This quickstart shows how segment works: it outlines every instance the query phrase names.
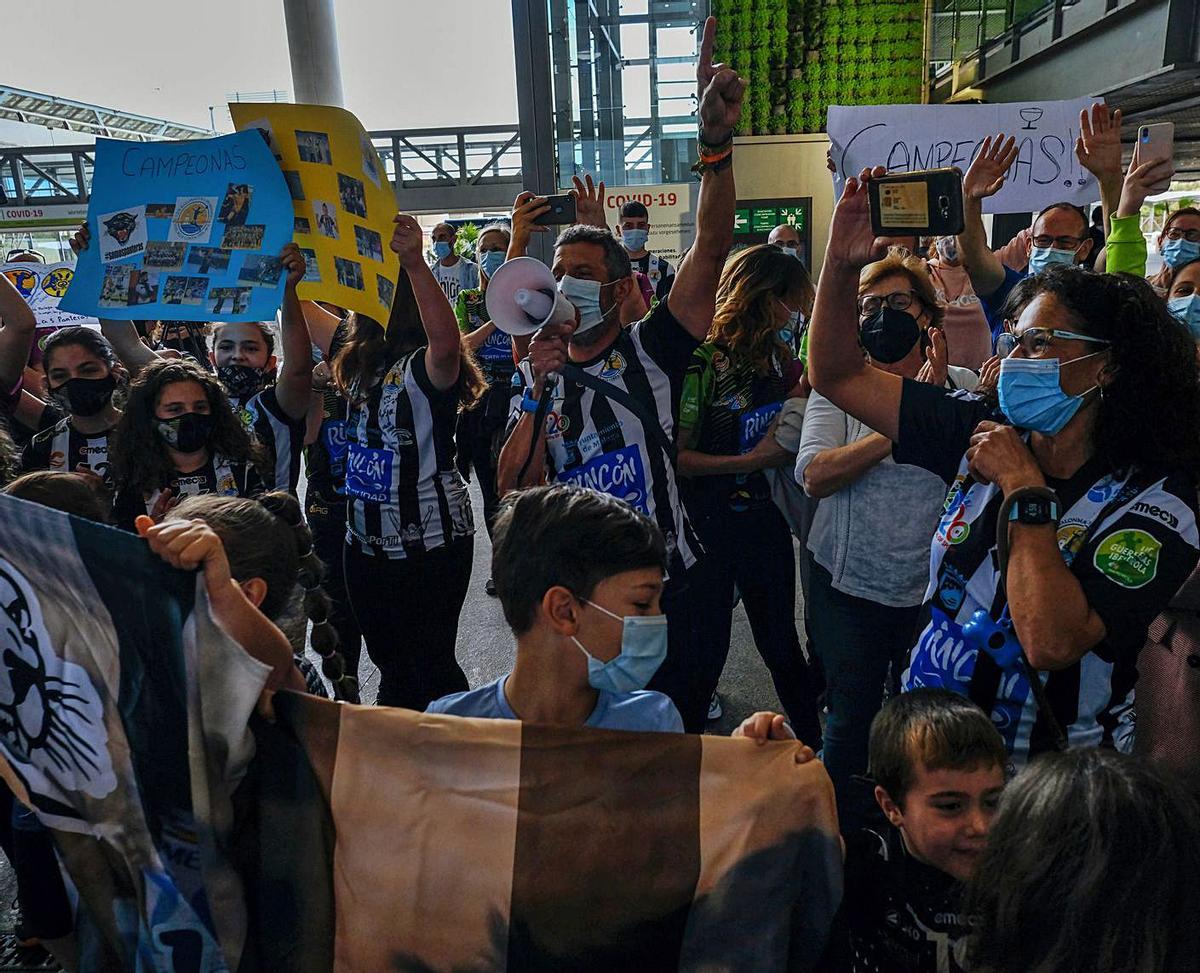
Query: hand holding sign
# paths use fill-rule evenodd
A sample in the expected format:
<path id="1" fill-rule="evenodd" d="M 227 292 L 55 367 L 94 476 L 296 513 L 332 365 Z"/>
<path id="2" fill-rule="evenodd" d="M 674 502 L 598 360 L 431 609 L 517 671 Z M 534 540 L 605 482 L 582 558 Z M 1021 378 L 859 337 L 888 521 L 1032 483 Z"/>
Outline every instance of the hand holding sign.
<path id="1" fill-rule="evenodd" d="M 971 165 L 963 179 L 963 193 L 965 199 L 982 200 L 995 194 L 1003 187 L 1009 170 L 1016 158 L 1017 150 L 1014 137 L 999 134 L 985 139 L 978 155 Z"/>
<path id="2" fill-rule="evenodd" d="M 286 288 L 294 290 L 305 275 L 308 268 L 304 257 L 296 243 L 292 242 L 284 247 L 280 254 L 281 265 L 286 275 Z"/>
<path id="3" fill-rule="evenodd" d="M 715 17 L 708 17 L 704 24 L 700 55 L 697 66 L 698 97 L 701 137 L 705 143 L 714 146 L 723 144 L 730 138 L 741 118 L 743 97 L 747 84 L 733 69 L 722 63 L 713 65 L 712 58 L 717 22 Z"/>
<path id="4" fill-rule="evenodd" d="M 415 219 L 407 214 L 399 213 L 394 217 L 394 228 L 390 246 L 391 250 L 397 254 L 401 267 L 410 272 L 424 264 L 423 241 L 423 231 Z"/>

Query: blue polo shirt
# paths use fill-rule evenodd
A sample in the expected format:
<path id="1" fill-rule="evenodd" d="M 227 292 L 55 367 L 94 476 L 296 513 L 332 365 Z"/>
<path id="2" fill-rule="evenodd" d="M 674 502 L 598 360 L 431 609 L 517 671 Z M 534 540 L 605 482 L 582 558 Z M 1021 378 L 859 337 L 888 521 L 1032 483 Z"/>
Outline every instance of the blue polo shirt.
<path id="1" fill-rule="evenodd" d="M 652 691 L 636 691 L 618 694 L 600 690 L 595 708 L 584 725 L 595 728 L 636 731 L 667 732 L 683 732 L 682 720 L 675 706 L 666 695 Z M 458 716 L 494 719 L 517 719 L 504 693 L 505 676 L 476 689 L 446 696 L 431 702 L 425 712 Z"/>

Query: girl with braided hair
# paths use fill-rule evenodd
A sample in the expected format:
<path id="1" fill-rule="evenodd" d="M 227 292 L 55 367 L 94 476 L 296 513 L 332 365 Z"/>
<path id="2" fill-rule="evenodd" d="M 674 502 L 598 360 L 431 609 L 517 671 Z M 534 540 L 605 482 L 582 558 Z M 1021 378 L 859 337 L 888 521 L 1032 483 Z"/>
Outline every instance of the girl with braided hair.
<path id="1" fill-rule="evenodd" d="M 280 628 L 287 638 L 309 691 L 317 695 L 327 695 L 319 675 L 304 656 L 307 623 L 312 622 L 311 645 L 322 658 L 322 673 L 331 681 L 336 699 L 359 703 L 359 691 L 356 673 L 347 671 L 339 650 L 338 634 L 329 621 L 329 600 L 320 586 L 325 567 L 313 550 L 312 535 L 302 518 L 299 501 L 287 492 L 272 492 L 255 499 L 208 494 L 186 498 L 166 515 L 164 524 L 179 520 L 201 521 L 216 533 L 224 547 L 232 577 L 258 611 Z"/>

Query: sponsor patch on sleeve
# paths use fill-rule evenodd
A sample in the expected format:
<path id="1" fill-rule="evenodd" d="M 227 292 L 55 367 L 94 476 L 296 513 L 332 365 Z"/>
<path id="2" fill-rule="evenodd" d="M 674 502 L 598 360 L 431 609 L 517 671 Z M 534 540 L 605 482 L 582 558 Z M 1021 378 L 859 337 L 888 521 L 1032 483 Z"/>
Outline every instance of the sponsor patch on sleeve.
<path id="1" fill-rule="evenodd" d="M 1135 529 L 1124 529 L 1115 532 L 1104 538 L 1097 547 L 1093 559 L 1094 566 L 1104 575 L 1122 587 L 1136 589 L 1145 586 L 1156 577 L 1162 543 L 1146 531 Z"/>

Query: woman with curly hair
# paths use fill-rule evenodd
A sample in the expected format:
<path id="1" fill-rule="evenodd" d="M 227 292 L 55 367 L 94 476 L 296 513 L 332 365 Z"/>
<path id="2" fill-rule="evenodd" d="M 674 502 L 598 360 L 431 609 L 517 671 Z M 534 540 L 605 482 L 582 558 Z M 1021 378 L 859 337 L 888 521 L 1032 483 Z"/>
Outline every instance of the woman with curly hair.
<path id="1" fill-rule="evenodd" d="M 794 458 L 768 432 L 788 396 L 799 393 L 800 370 L 787 332 L 797 330 L 798 315 L 811 309 L 813 286 L 802 263 L 773 245 L 758 245 L 735 254 L 726 263 L 717 291 L 716 311 L 707 342 L 696 349 L 681 391 L 678 467 L 684 501 L 718 574 L 711 595 L 714 644 L 725 647 L 702 676 L 709 691 L 715 690 L 728 650 L 736 585 L 746 607 L 758 650 L 767 664 L 783 707 L 801 739 L 820 740 L 812 678 L 801 650 L 795 623 L 795 565 L 790 528 L 774 501 L 764 469 L 790 465 Z"/>
<path id="2" fill-rule="evenodd" d="M 811 331 L 810 377 L 817 392 L 893 441 L 895 462 L 918 465 L 940 476 L 950 489 L 932 543 L 926 605 L 932 616 L 911 654 L 902 687 L 941 686 L 966 694 L 991 714 L 1017 764 L 1063 745 L 1132 747 L 1137 658 L 1152 622 L 1200 560 L 1197 526 L 1197 476 L 1200 471 L 1200 387 L 1193 340 L 1145 280 L 1131 275 L 1100 275 L 1057 266 L 1034 276 L 1022 292 L 1028 301 L 998 340 L 1000 361 L 995 398 L 967 397 L 872 368 L 862 359 L 851 292 L 860 271 L 879 252 L 868 215 L 867 186 L 882 168 L 850 180 L 834 215 Z"/>
<path id="3" fill-rule="evenodd" d="M 347 590 L 370 657 L 381 673 L 377 703 L 422 710 L 434 699 L 467 689 L 467 680 L 455 657 L 458 623 L 472 571 L 474 523 L 466 485 L 456 467 L 453 438 L 459 409 L 476 405 L 487 386 L 461 334 L 453 311 L 422 254 L 422 230 L 413 218 L 399 213 L 391 245 L 401 266 L 387 331 L 367 316 L 353 316 L 348 339 L 333 360 L 333 379 L 349 404 L 345 476 L 348 516 L 344 563 Z"/>
<path id="4" fill-rule="evenodd" d="M 253 496 L 263 490 L 259 465 L 264 462 L 262 451 L 233 411 L 222 385 L 198 364 L 184 360 L 157 360 L 148 364 L 131 384 L 124 414 L 114 431 L 109 460 L 116 489 L 114 520 L 122 529 L 133 530 L 136 516 L 148 514 L 157 521 L 179 497 L 210 493 L 232 496 Z"/>

